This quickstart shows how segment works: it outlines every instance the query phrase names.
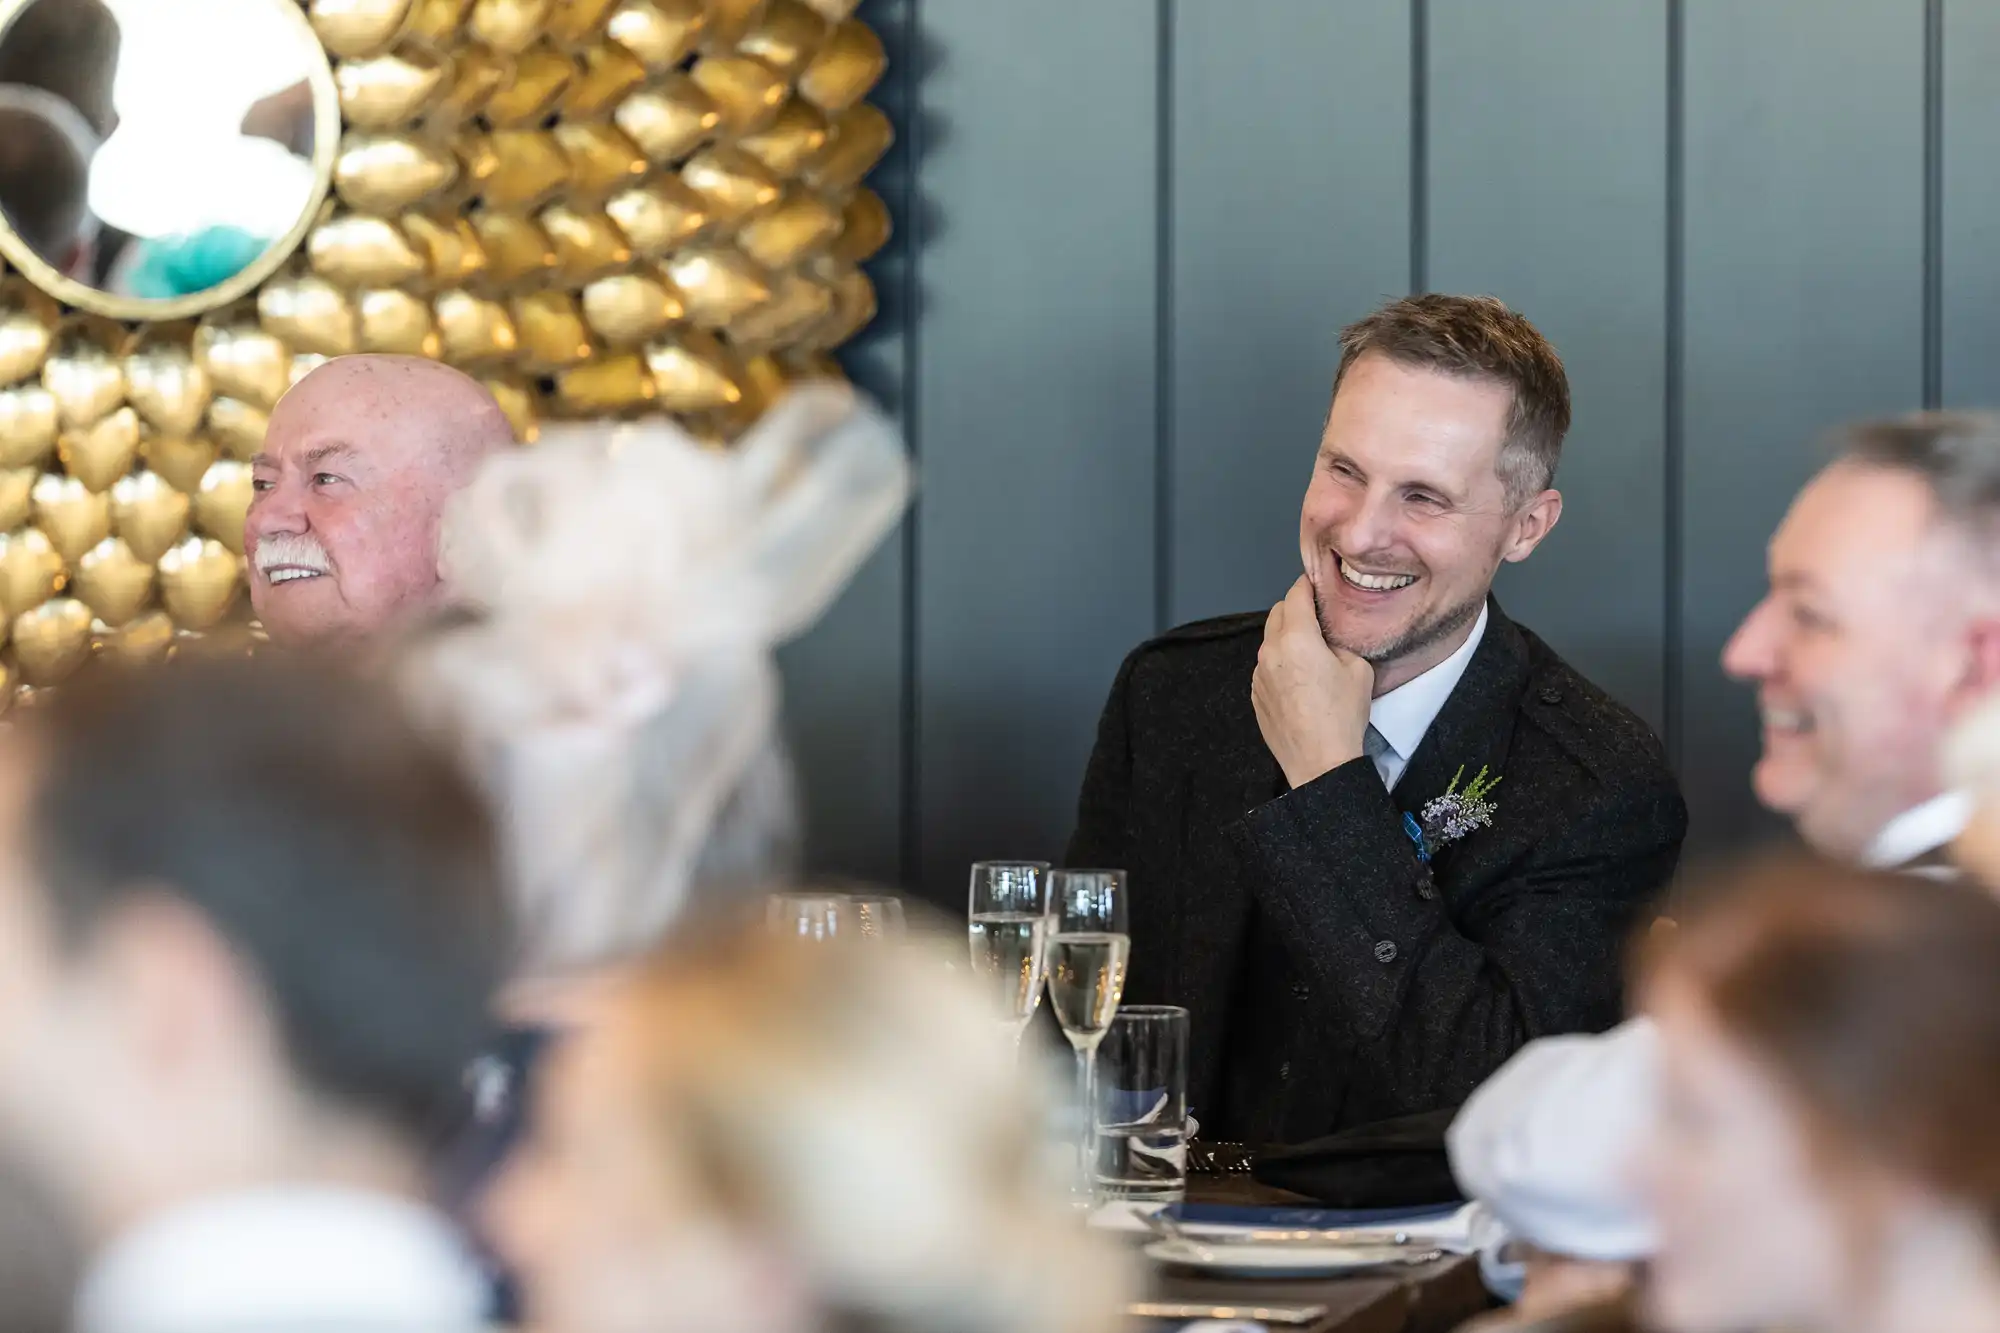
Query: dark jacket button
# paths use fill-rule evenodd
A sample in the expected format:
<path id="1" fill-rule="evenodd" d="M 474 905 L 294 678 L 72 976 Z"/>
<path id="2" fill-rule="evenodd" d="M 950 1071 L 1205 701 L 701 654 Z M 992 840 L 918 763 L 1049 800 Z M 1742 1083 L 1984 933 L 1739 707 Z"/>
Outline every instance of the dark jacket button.
<path id="1" fill-rule="evenodd" d="M 1310 997 L 1310 990 L 1305 984 L 1299 983 L 1292 986 L 1292 993 L 1295 999 L 1302 1001 L 1307 1001 Z"/>
<path id="2" fill-rule="evenodd" d="M 1378 962 L 1385 964 L 1393 963 L 1399 954 L 1396 944 L 1392 941 L 1384 940 L 1378 942 L 1374 947 L 1374 955 Z"/>
<path id="3" fill-rule="evenodd" d="M 1539 692 L 1539 699 L 1543 704 L 1552 706 L 1562 704 L 1564 697 L 1560 690 L 1553 688 L 1546 688 Z"/>
<path id="4" fill-rule="evenodd" d="M 1289 1081 L 1291 1077 L 1291 1065 L 1288 1061 L 1280 1064 L 1278 1072 L 1281 1081 Z"/>

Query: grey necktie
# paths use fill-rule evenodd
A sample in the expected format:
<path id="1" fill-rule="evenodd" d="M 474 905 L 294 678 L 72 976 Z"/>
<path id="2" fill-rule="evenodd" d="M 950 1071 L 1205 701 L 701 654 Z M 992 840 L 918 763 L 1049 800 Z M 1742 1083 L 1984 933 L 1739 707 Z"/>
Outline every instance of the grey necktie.
<path id="1" fill-rule="evenodd" d="M 1371 723 L 1367 728 L 1364 737 L 1364 755 L 1373 762 L 1386 785 L 1390 785 L 1384 762 L 1384 757 L 1394 753 L 1393 748 L 1379 730 Z"/>

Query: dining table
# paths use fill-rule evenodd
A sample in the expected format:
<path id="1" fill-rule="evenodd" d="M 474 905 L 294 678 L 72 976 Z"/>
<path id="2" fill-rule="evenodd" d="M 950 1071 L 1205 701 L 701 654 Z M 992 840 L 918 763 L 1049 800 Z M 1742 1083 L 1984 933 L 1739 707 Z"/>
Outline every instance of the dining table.
<path id="1" fill-rule="evenodd" d="M 1323 1305 L 1326 1312 L 1310 1325 L 1272 1325 L 1273 1333 L 1447 1333 L 1494 1306 L 1483 1285 L 1476 1256 L 1447 1255 L 1429 1262 L 1398 1269 L 1341 1277 L 1301 1279 L 1224 1278 L 1150 1267 L 1147 1301 L 1217 1307 Z M 1247 1175 L 1188 1175 L 1187 1202 L 1236 1206 L 1319 1207 L 1312 1199 L 1258 1183 Z M 1165 1328 L 1161 1320 L 1134 1320 L 1137 1327 Z"/>

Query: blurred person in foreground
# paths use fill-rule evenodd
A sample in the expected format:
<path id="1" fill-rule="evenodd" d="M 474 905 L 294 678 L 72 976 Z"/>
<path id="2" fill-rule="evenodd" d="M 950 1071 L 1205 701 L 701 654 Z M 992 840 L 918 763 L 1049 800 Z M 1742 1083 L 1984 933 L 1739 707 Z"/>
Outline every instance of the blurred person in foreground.
<path id="1" fill-rule="evenodd" d="M 495 455 L 446 510 L 439 557 L 449 612 L 401 645 L 399 675 L 416 709 L 458 742 L 498 808 L 519 950 L 511 1009 L 531 1018 L 557 1011 L 570 984 L 650 948 L 693 900 L 781 886 L 796 873 L 799 834 L 789 771 L 778 742 L 779 681 L 772 648 L 811 627 L 896 522 L 910 490 L 909 464 L 893 428 L 844 386 L 821 384 L 795 389 L 727 452 L 701 447 L 671 423 L 550 428 L 535 448 Z"/>
<path id="2" fill-rule="evenodd" d="M 1800 862 L 1760 867 L 1690 911 L 1643 977 L 1640 996 L 1660 1035 L 1660 1115 L 1641 1169 L 1659 1220 L 1646 1301 L 1654 1322 L 1674 1333 L 1733 1333 L 1778 1327 L 1798 1333 L 1939 1333 L 2000 1327 L 2000 1156 L 1992 1129 L 2000 1110 L 2000 903 L 1971 883 L 1935 883 Z"/>
<path id="3" fill-rule="evenodd" d="M 1117 1333 L 1130 1279 L 1117 1241 L 1079 1228 L 1060 1187 L 1038 1164 L 1039 1097 L 996 1029 L 984 997 L 924 946 L 808 947 L 753 928 L 721 934 L 691 933 L 602 993 L 594 1020 L 554 1057 L 535 1137 L 493 1194 L 491 1214 L 504 1250 L 523 1274 L 533 1324 L 572 1333 L 799 1333 L 843 1328 L 885 1333 Z"/>
<path id="4" fill-rule="evenodd" d="M 482 805 L 449 758 L 419 737 L 390 697 L 340 675 L 292 662 L 191 661 L 160 671 L 82 683 L 22 716 L 0 743 L 0 1129 L 47 1185 L 92 1252 L 75 1308 L 80 1333 L 212 1333 L 221 1328 L 464 1329 L 477 1323 L 485 1291 L 452 1226 L 427 1206 L 427 1149 L 456 1101 L 463 1069 L 487 1034 L 486 1003 L 499 974 L 503 925 L 490 827 Z"/>
<path id="5" fill-rule="evenodd" d="M 439 526 L 446 501 L 466 485 L 490 456 L 512 449 L 514 433 L 498 403 L 484 386 L 456 369 L 417 356 L 359 355 L 334 359 L 310 372 L 285 394 L 273 410 L 264 443 L 252 462 L 252 496 L 244 531 L 252 606 L 273 642 L 285 647 L 361 645 L 419 620 L 440 604 Z"/>
<path id="6" fill-rule="evenodd" d="M 470 1114 L 448 1153 L 442 1177 L 453 1207 L 467 1216 L 522 1129 L 533 1074 L 553 1037 L 580 1021 L 580 999 L 630 959 L 654 947 L 691 904 L 749 896 L 791 883 L 799 868 L 801 835 L 797 797 L 778 726 L 779 684 L 771 649 L 812 625 L 898 519 L 911 486 L 907 457 L 890 424 L 842 385 L 796 389 L 728 452 L 701 447 L 670 423 L 548 428 L 535 449 L 498 453 L 448 508 L 442 523 L 443 594 L 452 608 L 399 645 L 394 660 L 408 698 L 457 747 L 497 808 L 517 955 L 499 1007 L 510 1028 L 473 1071 Z"/>
<path id="7" fill-rule="evenodd" d="M 1770 588 L 1725 647 L 1723 668 L 1757 688 L 1765 742 L 1752 779 L 1759 801 L 1789 818 L 1810 848 L 1831 859 L 1920 876 L 1950 875 L 1946 851 L 1965 829 L 1971 801 L 1946 780 L 1945 736 L 2000 686 L 2000 418 L 1978 414 L 1921 414 L 1849 427 L 1834 438 L 1839 454 L 1799 494 L 1769 547 Z M 1500 1223 L 1486 1256 L 1514 1247 L 1558 1288 L 1602 1289 L 1652 1253 L 1653 1212 L 1631 1182 L 1630 1160 L 1656 1102 L 1658 1032 L 1643 1016 L 1599 1037 L 1556 1038 L 1529 1045 L 1470 1099 L 1448 1136 L 1454 1170 L 1467 1194 L 1488 1206 Z M 1489 1262 L 1489 1276 L 1501 1290 L 1515 1290 L 1524 1274 L 1514 1265 Z"/>

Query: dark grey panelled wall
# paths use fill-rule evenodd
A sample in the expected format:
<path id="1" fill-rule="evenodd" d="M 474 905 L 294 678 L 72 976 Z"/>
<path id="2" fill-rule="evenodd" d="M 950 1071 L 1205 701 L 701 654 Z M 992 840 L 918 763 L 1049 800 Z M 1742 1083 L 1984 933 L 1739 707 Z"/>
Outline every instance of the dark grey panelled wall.
<path id="1" fill-rule="evenodd" d="M 815 633 L 785 652 L 792 730 L 807 780 L 813 860 L 823 869 L 889 880 L 953 904 L 970 858 L 1059 851 L 1102 698 L 1124 652 L 1159 627 L 1272 602 L 1296 575 L 1296 508 L 1318 434 L 1339 327 L 1389 296 L 1422 289 L 1492 292 L 1531 315 L 1566 355 L 1577 413 L 1560 480 L 1569 508 L 1549 543 L 1500 582 L 1507 607 L 1662 730 L 1681 765 L 1704 852 L 1764 833 L 1747 788 L 1755 713 L 1716 663 L 1728 632 L 1761 592 L 1763 547 L 1829 424 L 1859 414 L 2000 401 L 2000 3 L 1974 0 L 873 0 L 862 9 L 890 47 L 893 69 L 879 96 L 903 138 L 875 181 L 898 217 L 898 239 L 875 267 L 884 312 L 848 357 L 851 371 L 903 421 L 923 479 L 915 514 Z"/>

